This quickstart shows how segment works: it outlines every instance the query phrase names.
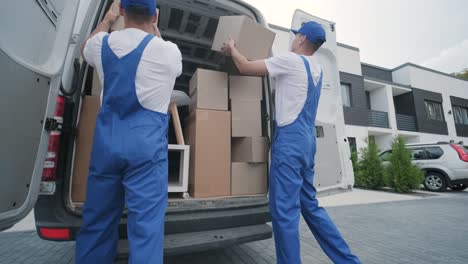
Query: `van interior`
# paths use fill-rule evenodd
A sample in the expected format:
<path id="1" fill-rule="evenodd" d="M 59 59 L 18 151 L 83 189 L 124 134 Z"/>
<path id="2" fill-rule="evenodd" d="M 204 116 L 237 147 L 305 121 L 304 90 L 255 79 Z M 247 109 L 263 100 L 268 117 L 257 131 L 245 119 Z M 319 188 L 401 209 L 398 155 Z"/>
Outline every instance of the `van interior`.
<path id="1" fill-rule="evenodd" d="M 197 68 L 201 68 L 220 71 L 224 71 L 232 73 L 233 68 L 230 60 L 220 53 L 210 50 L 217 27 L 218 21 L 220 16 L 232 15 L 246 15 L 254 18 L 252 13 L 248 13 L 248 8 L 226 1 L 231 6 L 221 5 L 218 1 L 206 0 L 159 0 L 158 3 L 160 9 L 159 28 L 163 39 L 177 44 L 183 56 L 183 74 L 176 80 L 175 90 L 179 90 L 189 94 L 189 81 Z M 179 174 L 179 161 L 180 155 L 176 152 L 169 152 L 169 181 L 176 181 Z M 182 194 L 177 193 L 175 194 L 169 194 L 169 201 L 173 205 L 179 202 L 186 206 L 195 202 L 200 199 L 184 199 Z M 89 95 L 91 92 L 93 68 L 88 67 L 83 91 L 81 95 Z M 207 200 L 222 200 L 243 199 L 252 202 L 256 199 L 266 199 L 266 194 L 261 196 L 213 198 Z M 185 120 L 189 114 L 189 108 L 185 106 L 178 108 L 182 127 L 184 129 Z M 170 122 L 169 133 L 169 144 L 176 144 L 176 139 L 172 122 Z M 71 201 L 71 195 L 68 199 L 72 209 L 76 212 L 81 212 L 82 203 L 78 203 Z M 269 125 L 266 118 L 262 118 L 262 130 L 263 136 L 268 136 L 267 130 Z M 262 104 L 262 116 L 266 116 L 266 101 L 270 99 L 266 97 L 264 92 Z M 111 7 L 112 1 L 106 5 L 106 10 Z M 171 206 L 167 207 L 170 211 Z M 74 112 L 77 114 L 78 110 Z M 69 173 L 72 174 L 71 169 Z"/>

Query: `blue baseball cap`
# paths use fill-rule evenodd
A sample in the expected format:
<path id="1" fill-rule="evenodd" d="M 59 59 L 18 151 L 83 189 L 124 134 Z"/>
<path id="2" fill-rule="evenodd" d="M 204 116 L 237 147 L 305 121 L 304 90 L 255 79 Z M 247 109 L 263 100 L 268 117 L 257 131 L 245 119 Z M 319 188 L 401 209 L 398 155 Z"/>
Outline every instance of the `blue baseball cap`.
<path id="1" fill-rule="evenodd" d="M 318 23 L 313 21 L 311 21 L 306 23 L 298 30 L 292 30 L 294 29 L 290 30 L 295 34 L 299 33 L 305 36 L 310 42 L 315 43 L 318 41 L 320 41 L 324 43 L 326 42 L 326 35 L 325 31 L 322 26 Z"/>
<path id="2" fill-rule="evenodd" d="M 127 9 L 131 6 L 137 6 L 144 7 L 148 9 L 148 15 L 154 16 L 156 13 L 156 0 L 121 0 L 121 4 L 122 8 Z"/>

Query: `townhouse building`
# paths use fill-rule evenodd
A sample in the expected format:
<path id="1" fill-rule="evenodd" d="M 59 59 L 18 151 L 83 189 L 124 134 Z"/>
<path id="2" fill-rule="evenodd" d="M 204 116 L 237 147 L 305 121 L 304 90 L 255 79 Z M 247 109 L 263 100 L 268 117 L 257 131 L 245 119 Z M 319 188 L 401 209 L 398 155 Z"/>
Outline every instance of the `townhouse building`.
<path id="1" fill-rule="evenodd" d="M 392 139 L 398 135 L 404 137 L 408 143 L 458 142 L 462 141 L 468 144 L 468 81 L 456 77 L 448 74 L 414 64 L 407 63 L 393 69 L 389 69 L 361 62 L 359 49 L 345 44 L 338 44 L 338 62 L 340 74 L 341 92 L 346 133 L 351 149 L 358 150 L 367 145 L 367 137 L 372 136 L 382 151 L 391 147 Z"/>

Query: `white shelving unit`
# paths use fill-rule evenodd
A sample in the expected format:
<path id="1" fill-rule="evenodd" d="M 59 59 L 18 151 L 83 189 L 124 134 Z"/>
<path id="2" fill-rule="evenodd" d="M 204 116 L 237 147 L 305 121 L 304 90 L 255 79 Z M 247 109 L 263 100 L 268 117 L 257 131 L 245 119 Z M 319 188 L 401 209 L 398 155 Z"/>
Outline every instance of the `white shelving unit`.
<path id="1" fill-rule="evenodd" d="M 183 193 L 184 197 L 188 196 L 188 183 L 189 165 L 190 145 L 174 145 L 170 144 L 168 147 L 169 152 L 174 151 L 180 152 L 180 161 L 179 178 L 178 182 L 169 182 L 168 191 L 170 193 Z"/>

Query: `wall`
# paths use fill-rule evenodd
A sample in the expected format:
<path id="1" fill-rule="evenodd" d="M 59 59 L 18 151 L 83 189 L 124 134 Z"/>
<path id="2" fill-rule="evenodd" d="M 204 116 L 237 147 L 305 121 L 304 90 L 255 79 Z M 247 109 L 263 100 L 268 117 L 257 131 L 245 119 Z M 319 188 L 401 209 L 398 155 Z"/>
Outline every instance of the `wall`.
<path id="1" fill-rule="evenodd" d="M 458 106 L 466 108 L 468 108 L 468 99 L 461 98 L 452 96 L 450 96 L 450 100 L 452 105 L 454 106 Z M 468 125 L 463 124 L 459 124 L 453 123 L 455 124 L 456 132 L 457 136 L 462 137 L 467 137 L 468 139 Z M 454 120 L 454 114 L 452 109 L 452 117 Z"/>
<path id="2" fill-rule="evenodd" d="M 457 130 L 454 121 L 453 115 L 449 115 L 448 112 L 452 109 L 450 96 L 468 99 L 468 81 L 461 80 L 447 74 L 424 68 L 420 66 L 412 64 L 406 64 L 394 70 L 393 75 L 394 81 L 409 85 L 418 88 L 442 94 L 442 100 L 448 135 L 452 138 L 463 138 L 458 136 L 457 135 Z M 468 140 L 465 136 L 464 141 L 468 141 Z"/>
<path id="3" fill-rule="evenodd" d="M 338 57 L 337 55 L 338 63 L 338 67 L 340 72 L 344 72 L 356 75 L 362 75 L 361 65 L 360 58 L 360 54 L 358 49 L 354 49 L 351 47 L 344 47 L 344 45 L 340 44 L 338 46 Z"/>
<path id="4" fill-rule="evenodd" d="M 428 91 L 420 89 L 413 88 L 414 106 L 415 106 L 417 126 L 420 132 L 436 134 L 448 135 L 447 121 L 442 121 L 432 120 L 428 119 L 426 110 L 425 105 L 425 100 L 428 100 L 441 103 L 443 102 L 442 94 Z M 447 110 L 444 104 L 443 107 L 443 111 L 446 112 Z M 447 117 L 444 118 L 447 120 Z"/>
<path id="5" fill-rule="evenodd" d="M 391 149 L 394 136 L 391 134 L 385 134 L 387 135 L 382 135 L 374 136 L 376 144 L 378 145 L 380 151 L 382 152 L 386 150 Z"/>
<path id="6" fill-rule="evenodd" d="M 389 99 L 387 93 L 387 86 L 385 86 L 385 87 L 377 89 L 374 90 L 370 92 L 370 97 L 372 110 L 387 112 L 388 114 L 389 110 Z"/>
<path id="7" fill-rule="evenodd" d="M 362 148 L 367 147 L 368 130 L 367 127 L 348 125 L 346 125 L 345 128 L 346 136 L 356 138 L 356 142 L 358 153 Z"/>
<path id="8" fill-rule="evenodd" d="M 361 64 L 362 74 L 364 76 L 386 81 L 391 82 L 393 81 L 392 74 L 391 70 L 386 69 L 379 67 L 363 63 Z"/>
<path id="9" fill-rule="evenodd" d="M 342 72 L 340 72 L 340 79 L 341 83 L 345 83 L 351 85 L 351 107 L 344 107 L 345 124 L 353 125 L 366 126 L 368 125 L 368 114 L 365 91 L 364 88 L 364 81 L 362 76 L 360 76 Z"/>
<path id="10" fill-rule="evenodd" d="M 416 115 L 414 106 L 414 102 L 413 93 L 406 93 L 401 95 L 394 97 L 395 107 L 396 113 L 398 114 L 414 116 L 415 117 Z"/>
<path id="11" fill-rule="evenodd" d="M 396 70 L 395 69 L 392 73 L 392 78 L 394 82 L 406 85 L 411 85 L 410 70 L 410 68 L 406 67 L 407 68 L 403 68 Z"/>

